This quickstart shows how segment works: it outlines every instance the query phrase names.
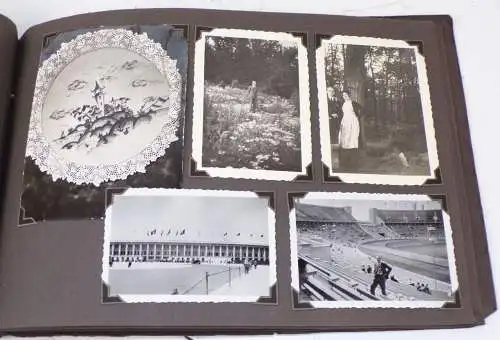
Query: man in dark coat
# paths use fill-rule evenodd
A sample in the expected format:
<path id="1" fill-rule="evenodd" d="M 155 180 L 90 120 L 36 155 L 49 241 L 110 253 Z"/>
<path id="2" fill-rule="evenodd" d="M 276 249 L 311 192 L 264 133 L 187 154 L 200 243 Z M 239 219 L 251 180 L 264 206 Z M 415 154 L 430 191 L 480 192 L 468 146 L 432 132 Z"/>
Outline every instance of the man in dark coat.
<path id="1" fill-rule="evenodd" d="M 374 278 L 370 288 L 371 295 L 375 295 L 375 290 L 377 286 L 380 286 L 383 295 L 386 296 L 386 282 L 389 277 L 390 272 L 391 273 L 392 269 L 389 265 L 382 261 L 380 256 L 378 256 L 377 261 L 375 265 L 373 270 Z"/>
<path id="2" fill-rule="evenodd" d="M 341 107 L 338 101 L 335 97 L 335 92 L 333 87 L 327 87 L 328 116 L 329 114 L 330 133 L 331 144 L 338 144 L 338 137 L 341 118 L 340 116 L 342 112 Z"/>

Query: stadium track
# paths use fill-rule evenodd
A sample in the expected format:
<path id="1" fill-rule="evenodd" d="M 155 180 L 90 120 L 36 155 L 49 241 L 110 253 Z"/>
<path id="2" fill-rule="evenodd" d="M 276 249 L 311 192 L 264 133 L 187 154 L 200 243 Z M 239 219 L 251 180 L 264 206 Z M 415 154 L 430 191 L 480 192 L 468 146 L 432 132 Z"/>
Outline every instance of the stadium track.
<path id="1" fill-rule="evenodd" d="M 451 282 L 448 263 L 447 260 L 440 257 L 425 255 L 409 252 L 405 252 L 396 249 L 390 246 L 391 241 L 400 243 L 403 240 L 388 241 L 386 240 L 381 242 L 370 242 L 357 246 L 361 251 L 366 254 L 373 257 L 380 256 L 389 264 L 442 282 L 449 283 Z"/>

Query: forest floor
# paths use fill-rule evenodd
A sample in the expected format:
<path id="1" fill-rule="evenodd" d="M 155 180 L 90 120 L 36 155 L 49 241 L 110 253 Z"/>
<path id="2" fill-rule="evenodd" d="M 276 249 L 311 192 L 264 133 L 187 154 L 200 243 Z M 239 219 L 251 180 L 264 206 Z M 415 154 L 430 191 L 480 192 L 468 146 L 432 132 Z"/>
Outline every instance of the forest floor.
<path id="1" fill-rule="evenodd" d="M 256 112 L 250 112 L 250 98 L 247 90 L 229 86 L 224 87 L 209 84 L 205 88 L 204 109 L 203 156 L 203 166 L 224 168 L 229 167 L 265 170 L 296 171 L 301 171 L 300 138 L 300 122 L 298 109 L 290 100 L 258 91 L 258 103 Z"/>
<path id="2" fill-rule="evenodd" d="M 379 150 L 378 143 L 367 141 L 367 145 L 366 150 L 361 150 L 358 155 L 359 156 L 357 173 L 391 175 L 404 175 L 423 176 L 430 175 L 429 170 L 429 163 L 427 153 L 406 152 L 405 155 L 409 166 L 405 167 L 399 159 L 397 154 L 389 152 L 380 154 L 372 151 Z M 332 147 L 332 161 L 334 170 L 338 171 L 342 171 L 339 162 L 339 151 L 337 147 Z"/>

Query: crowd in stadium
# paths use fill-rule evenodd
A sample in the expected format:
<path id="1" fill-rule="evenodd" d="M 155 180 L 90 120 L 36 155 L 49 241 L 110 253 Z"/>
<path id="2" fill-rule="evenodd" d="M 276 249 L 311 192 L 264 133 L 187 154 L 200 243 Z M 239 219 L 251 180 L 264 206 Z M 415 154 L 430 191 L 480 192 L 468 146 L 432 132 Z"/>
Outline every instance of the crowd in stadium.
<path id="1" fill-rule="evenodd" d="M 145 256 L 131 257 L 120 257 L 116 256 L 114 257 L 110 257 L 109 264 L 111 268 L 114 263 L 128 263 L 128 267 L 131 267 L 133 263 L 153 262 L 166 263 L 172 263 L 195 264 L 216 264 L 220 265 L 229 264 L 241 264 L 250 263 L 253 265 L 269 265 L 269 261 L 261 260 L 254 259 L 254 260 L 235 258 L 221 258 L 203 257 L 199 258 L 195 257 L 165 257 L 161 259 L 157 260 L 153 260 L 149 259 Z"/>
<path id="2" fill-rule="evenodd" d="M 349 208 L 337 207 L 322 207 L 311 205 L 301 204 L 300 208 L 296 209 L 297 226 L 304 231 L 308 231 L 331 239 L 343 241 L 349 243 L 357 243 L 371 239 L 388 238 L 428 238 L 430 229 L 432 232 L 432 236 L 439 238 L 444 238 L 444 230 L 442 227 L 442 216 L 440 210 L 388 210 L 374 209 L 379 221 L 378 223 L 362 223 L 357 221 L 351 214 Z"/>
<path id="3" fill-rule="evenodd" d="M 437 210 L 387 210 L 375 209 L 377 216 L 382 220 L 385 225 L 395 232 L 402 238 L 429 238 L 429 231 L 432 230 L 432 236 L 438 238 L 444 238 L 444 231 L 442 227 L 443 220 L 442 219 L 441 211 Z"/>
<path id="4" fill-rule="evenodd" d="M 388 223 L 408 223 L 412 224 L 427 223 L 441 223 L 442 219 L 441 214 L 439 210 L 396 210 L 376 209 L 378 216 Z"/>

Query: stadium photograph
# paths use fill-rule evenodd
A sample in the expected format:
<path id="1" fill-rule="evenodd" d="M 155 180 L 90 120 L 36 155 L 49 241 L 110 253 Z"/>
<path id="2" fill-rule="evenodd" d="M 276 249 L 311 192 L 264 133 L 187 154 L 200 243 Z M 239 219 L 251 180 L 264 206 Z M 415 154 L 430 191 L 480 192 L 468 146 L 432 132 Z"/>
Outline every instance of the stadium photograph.
<path id="1" fill-rule="evenodd" d="M 276 282 L 274 232 L 274 211 L 268 207 L 268 198 L 262 198 L 251 192 L 163 189 L 129 189 L 123 194 L 114 196 L 112 205 L 106 210 L 103 267 L 103 282 L 107 285 L 109 296 L 121 298 L 125 302 L 253 302 L 261 298 L 271 296 L 271 287 Z"/>
<path id="2" fill-rule="evenodd" d="M 292 247 L 292 285 L 298 293 L 298 302 L 307 302 L 316 307 L 384 306 L 419 307 L 440 307 L 444 304 L 455 300 L 455 292 L 458 287 L 455 271 L 449 219 L 440 202 L 423 195 L 366 194 L 359 193 L 310 193 L 303 198 L 295 200 L 290 214 Z"/>

